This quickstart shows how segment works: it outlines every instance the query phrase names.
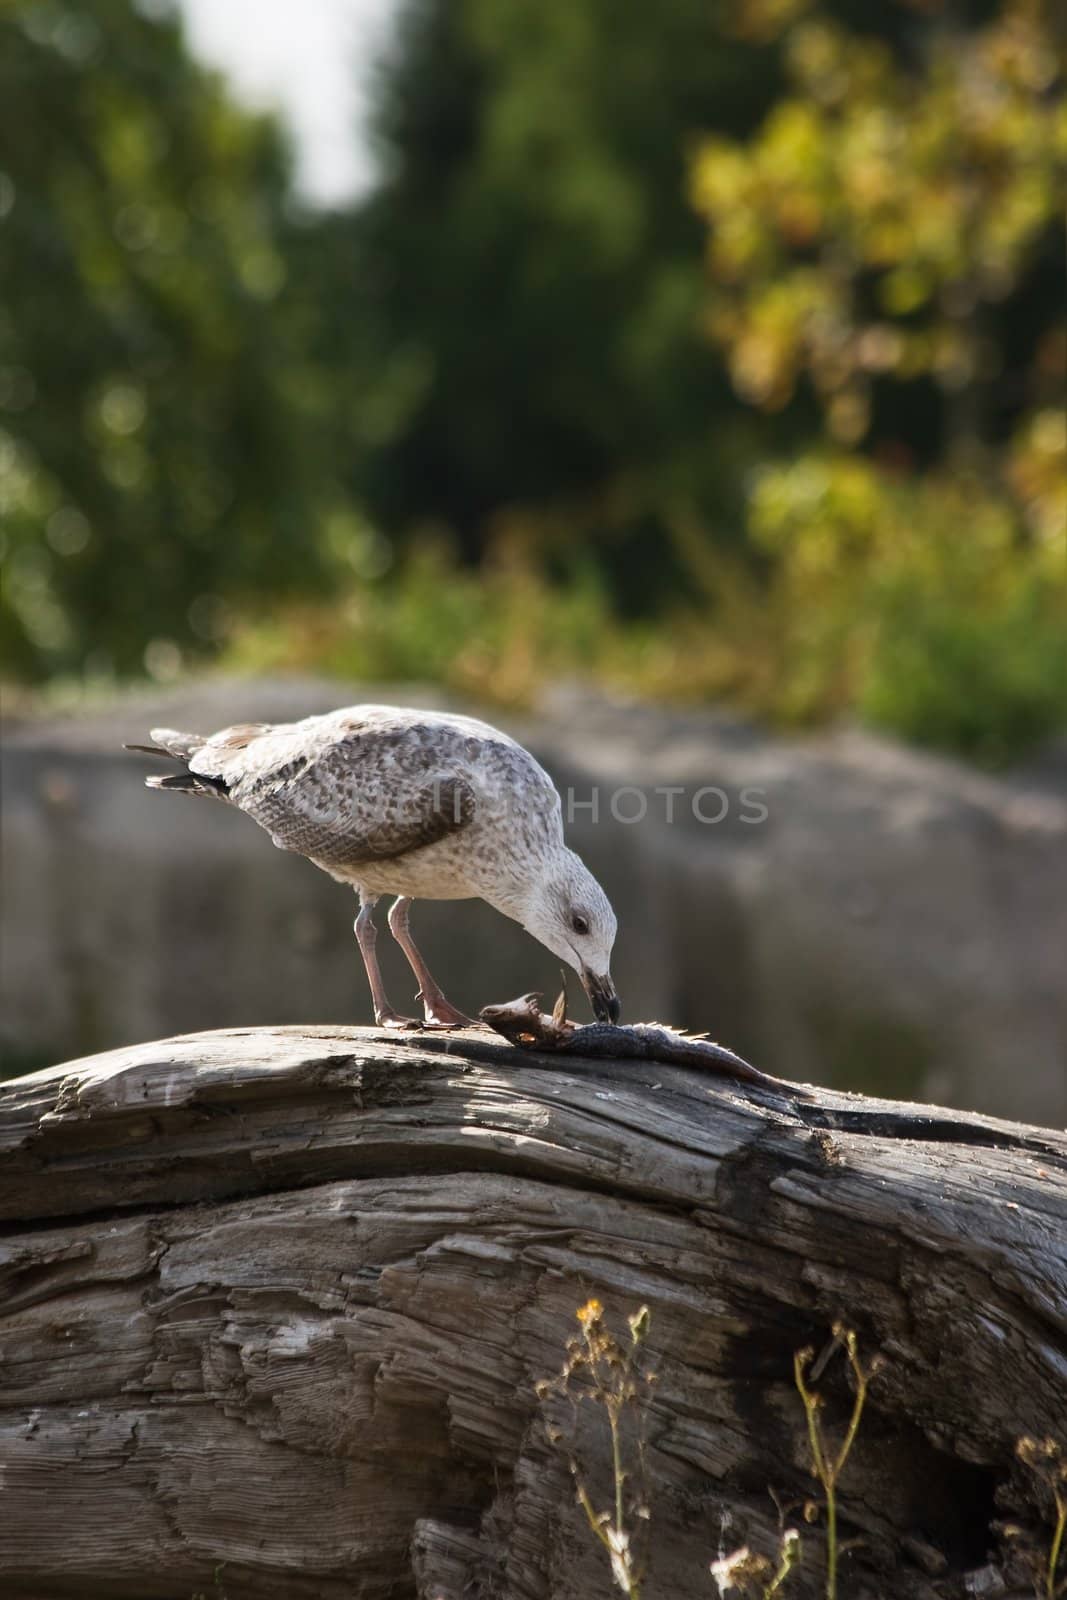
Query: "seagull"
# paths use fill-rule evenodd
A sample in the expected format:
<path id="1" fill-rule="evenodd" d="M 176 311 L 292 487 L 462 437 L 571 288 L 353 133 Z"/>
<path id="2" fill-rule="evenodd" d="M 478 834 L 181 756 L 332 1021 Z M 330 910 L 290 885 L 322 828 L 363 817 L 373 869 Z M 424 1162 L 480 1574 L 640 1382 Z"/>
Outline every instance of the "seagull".
<path id="1" fill-rule="evenodd" d="M 359 705 L 285 724 L 240 724 L 205 737 L 160 727 L 151 731 L 152 744 L 125 747 L 181 763 L 181 772 L 147 777 L 147 787 L 216 799 L 242 810 L 267 831 L 276 847 L 302 855 L 358 894 L 360 909 L 354 925 L 379 1026 L 449 1028 L 471 1025 L 471 1020 L 446 999 L 415 944 L 409 922 L 412 900 L 480 898 L 521 925 L 579 975 L 597 1020 L 618 1022 L 621 1008 L 609 970 L 617 923 L 607 895 L 582 861 L 564 842 L 560 796 L 548 774 L 519 742 L 482 721 L 458 714 L 376 705 Z M 396 1012 L 386 997 L 376 953 L 375 903 L 383 895 L 395 896 L 387 921 L 418 982 L 424 1022 Z"/>

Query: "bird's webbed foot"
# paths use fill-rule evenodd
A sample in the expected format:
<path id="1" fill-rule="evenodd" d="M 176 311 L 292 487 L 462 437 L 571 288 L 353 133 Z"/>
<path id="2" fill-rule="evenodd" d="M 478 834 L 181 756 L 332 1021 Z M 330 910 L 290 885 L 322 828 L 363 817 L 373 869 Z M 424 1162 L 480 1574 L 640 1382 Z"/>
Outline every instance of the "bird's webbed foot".
<path id="1" fill-rule="evenodd" d="M 429 994 L 421 993 L 418 998 L 422 998 L 424 1009 L 424 1026 L 433 1029 L 449 1029 L 476 1026 L 472 1019 L 449 1002 L 445 996 L 439 992 Z"/>
<path id="2" fill-rule="evenodd" d="M 425 1026 L 421 1020 L 401 1014 L 389 1007 L 377 1010 L 375 1014 L 375 1021 L 378 1026 L 388 1030 L 403 1031 L 417 1030 Z"/>

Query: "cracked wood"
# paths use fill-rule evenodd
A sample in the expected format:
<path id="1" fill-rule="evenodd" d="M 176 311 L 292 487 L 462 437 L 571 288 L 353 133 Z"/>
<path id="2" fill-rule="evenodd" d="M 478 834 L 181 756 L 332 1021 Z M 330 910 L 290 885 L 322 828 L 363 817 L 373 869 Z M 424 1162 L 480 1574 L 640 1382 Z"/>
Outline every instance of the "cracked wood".
<path id="1" fill-rule="evenodd" d="M 525 1055 L 483 1034 L 387 1037 L 371 1029 L 241 1030 L 166 1040 L 63 1066 L 0 1087 L 0 1467 L 5 1488 L 0 1563 L 9 1600 L 189 1600 L 189 1596 L 558 1600 L 611 1593 L 604 1557 L 584 1527 L 564 1461 L 547 1444 L 533 1385 L 558 1370 L 577 1304 L 596 1294 L 616 1327 L 642 1302 L 653 1312 L 649 1351 L 659 1377 L 649 1424 L 653 1548 L 647 1600 L 709 1595 L 708 1564 L 723 1544 L 774 1545 L 777 1518 L 769 1487 L 788 1503 L 812 1493 L 790 1358 L 842 1318 L 887 1356 L 840 1490 L 850 1596 L 934 1600 L 985 1561 L 998 1505 L 1026 1495 L 1012 1453 L 1020 1433 L 1048 1434 L 1067 1413 L 1067 1136 L 983 1118 L 820 1091 L 795 1105 L 670 1065 Z M 591 1407 L 580 1407 L 578 1450 L 606 1506 L 606 1441 Z M 806 1557 L 790 1595 L 820 1593 L 818 1536 L 805 1530 Z M 830 1423 L 848 1406 L 834 1366 L 826 1378 Z M 932 1578 L 914 1551 L 943 1556 L 946 1571 Z"/>

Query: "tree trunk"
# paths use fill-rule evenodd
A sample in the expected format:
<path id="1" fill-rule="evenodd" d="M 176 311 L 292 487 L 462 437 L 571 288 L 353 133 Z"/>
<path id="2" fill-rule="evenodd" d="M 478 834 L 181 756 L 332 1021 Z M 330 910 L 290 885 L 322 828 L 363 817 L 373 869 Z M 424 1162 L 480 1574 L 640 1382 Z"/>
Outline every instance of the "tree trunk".
<path id="1" fill-rule="evenodd" d="M 823 1091 L 807 1104 L 661 1064 L 530 1057 L 485 1034 L 393 1036 L 368 1029 L 226 1031 L 162 1041 L 66 1065 L 0 1086 L 0 1571 L 7 1600 L 417 1597 L 421 1600 L 575 1600 L 614 1593 L 607 1556 L 576 1499 L 571 1456 L 597 1511 L 615 1507 L 606 1411 L 535 1391 L 561 1369 L 579 1305 L 599 1299 L 607 1326 L 628 1345 L 627 1317 L 647 1304 L 651 1327 L 638 1355 L 656 1385 L 626 1412 L 622 1468 L 636 1470 L 635 1427 L 645 1429 L 649 1560 L 642 1600 L 717 1600 L 709 1562 L 743 1544 L 771 1555 L 779 1545 L 779 1509 L 802 1533 L 803 1561 L 779 1591 L 782 1600 L 823 1594 L 824 1520 L 803 1521 L 804 1501 L 821 1503 L 792 1366 L 797 1347 L 824 1349 L 838 1320 L 857 1332 L 861 1360 L 883 1354 L 840 1485 L 841 1599 L 997 1593 L 997 1519 L 1019 1523 L 1018 1549 L 1048 1559 L 1050 1499 L 1014 1451 L 1019 1437 L 1067 1434 L 1067 1136 L 1015 1124 Z M 838 1438 L 852 1402 L 839 1350 L 818 1379 L 825 1432 Z"/>

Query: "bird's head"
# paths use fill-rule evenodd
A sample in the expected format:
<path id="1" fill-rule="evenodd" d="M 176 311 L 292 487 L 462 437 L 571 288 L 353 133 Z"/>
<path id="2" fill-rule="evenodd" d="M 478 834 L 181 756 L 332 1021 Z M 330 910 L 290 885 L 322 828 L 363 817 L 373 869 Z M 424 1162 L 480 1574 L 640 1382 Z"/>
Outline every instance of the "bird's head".
<path id="1" fill-rule="evenodd" d="M 524 899 L 518 919 L 529 933 L 577 972 L 598 1020 L 617 1022 L 622 1011 L 610 973 L 610 960 L 617 929 L 616 916 L 602 888 L 577 855 L 568 849 Z"/>

